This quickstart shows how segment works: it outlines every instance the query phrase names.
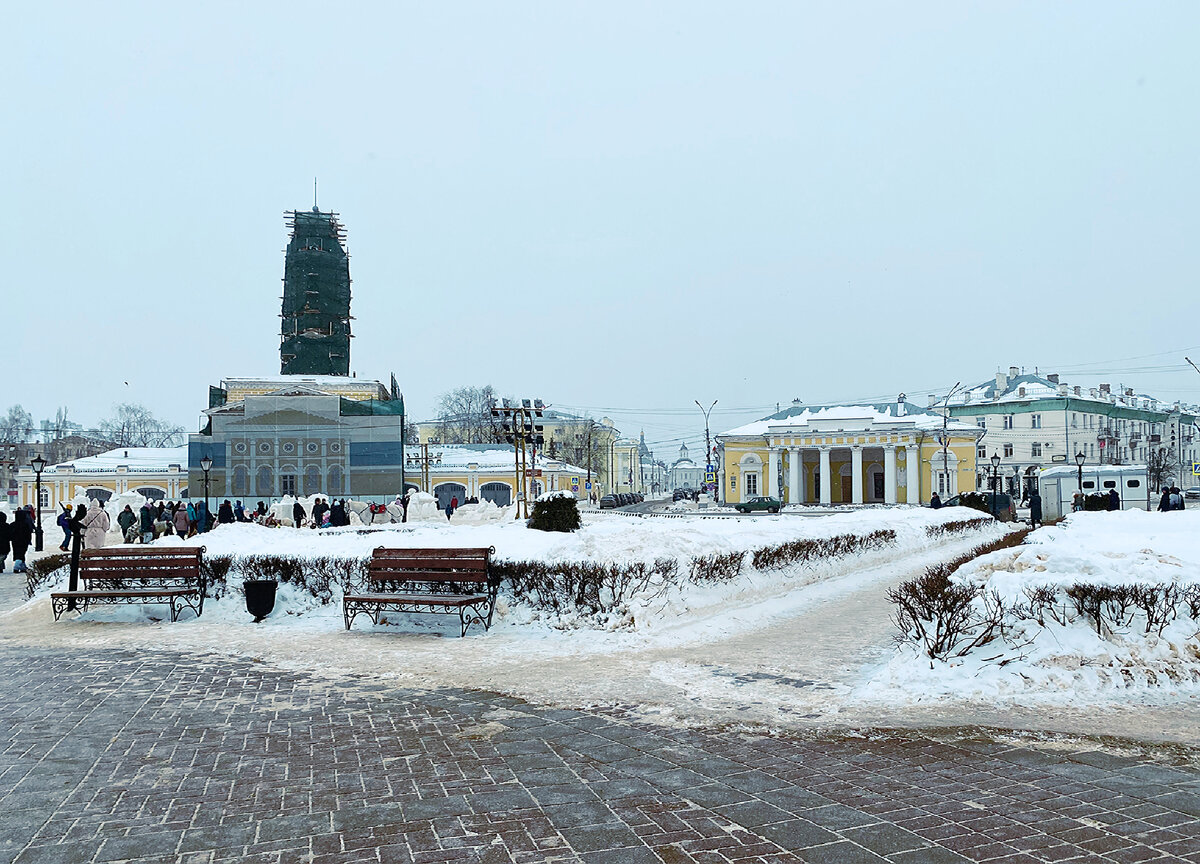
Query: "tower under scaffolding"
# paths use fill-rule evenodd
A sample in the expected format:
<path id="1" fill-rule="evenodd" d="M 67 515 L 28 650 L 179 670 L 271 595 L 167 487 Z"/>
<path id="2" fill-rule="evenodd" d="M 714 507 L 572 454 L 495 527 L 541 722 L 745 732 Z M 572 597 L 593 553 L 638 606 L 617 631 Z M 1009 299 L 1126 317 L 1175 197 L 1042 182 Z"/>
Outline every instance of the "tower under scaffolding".
<path id="1" fill-rule="evenodd" d="M 349 257 L 345 249 L 345 230 L 334 212 L 322 212 L 315 205 L 311 211 L 287 211 L 284 219 L 292 234 L 286 249 L 280 350 L 281 374 L 348 376 L 351 330 Z"/>

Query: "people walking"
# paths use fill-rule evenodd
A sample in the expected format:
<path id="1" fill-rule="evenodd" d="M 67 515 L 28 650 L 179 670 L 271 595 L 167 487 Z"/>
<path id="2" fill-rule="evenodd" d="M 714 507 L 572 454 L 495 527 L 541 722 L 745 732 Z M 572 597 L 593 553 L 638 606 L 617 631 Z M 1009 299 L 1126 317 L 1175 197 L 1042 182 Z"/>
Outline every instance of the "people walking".
<path id="1" fill-rule="evenodd" d="M 141 535 L 142 543 L 147 544 L 153 542 L 154 538 L 154 513 L 148 501 L 142 505 L 139 511 L 139 528 Z"/>
<path id="2" fill-rule="evenodd" d="M 104 547 L 107 532 L 112 524 L 102 501 L 97 501 L 85 514 L 82 521 L 84 528 L 84 547 L 90 549 L 98 549 Z"/>
<path id="3" fill-rule="evenodd" d="M 234 505 L 233 509 L 236 522 L 248 522 L 243 504 L 241 500 L 237 500 Z"/>
<path id="4" fill-rule="evenodd" d="M 7 514 L 0 512 L 0 573 L 5 572 L 6 560 L 11 550 L 10 526 L 7 519 Z"/>
<path id="5" fill-rule="evenodd" d="M 235 520 L 232 504 L 227 498 L 219 506 L 217 519 L 219 524 L 232 524 Z"/>
<path id="6" fill-rule="evenodd" d="M 1075 493 L 1073 493 L 1071 506 L 1072 512 L 1079 512 L 1083 510 L 1084 506 L 1084 496 L 1082 492 L 1077 490 Z"/>
<path id="7" fill-rule="evenodd" d="M 1156 509 L 1159 512 L 1168 512 L 1171 508 L 1171 488 L 1166 486 L 1162 488 L 1160 500 Z"/>
<path id="8" fill-rule="evenodd" d="M 1042 501 L 1040 494 L 1035 488 L 1029 497 L 1030 523 L 1034 529 L 1040 526 L 1043 518 Z"/>
<path id="9" fill-rule="evenodd" d="M 33 524 L 27 510 L 21 508 L 14 515 L 14 519 L 9 531 L 11 549 L 14 560 L 14 573 L 22 573 L 26 571 L 25 557 L 34 532 Z"/>
<path id="10" fill-rule="evenodd" d="M 191 525 L 188 515 L 188 508 L 180 501 L 176 506 L 174 513 L 172 515 L 172 521 L 175 529 L 175 533 L 181 538 L 186 538 L 190 535 Z"/>
<path id="11" fill-rule="evenodd" d="M 1169 510 L 1185 510 L 1183 495 L 1177 486 L 1172 486 L 1170 490 L 1170 503 Z"/>
<path id="12" fill-rule="evenodd" d="M 306 512 L 298 500 L 294 504 L 292 513 L 294 525 L 297 528 L 302 528 L 306 519 Z"/>
<path id="13" fill-rule="evenodd" d="M 1108 497 L 1108 511 L 1117 511 L 1121 509 L 1120 496 L 1115 488 L 1109 490 Z"/>

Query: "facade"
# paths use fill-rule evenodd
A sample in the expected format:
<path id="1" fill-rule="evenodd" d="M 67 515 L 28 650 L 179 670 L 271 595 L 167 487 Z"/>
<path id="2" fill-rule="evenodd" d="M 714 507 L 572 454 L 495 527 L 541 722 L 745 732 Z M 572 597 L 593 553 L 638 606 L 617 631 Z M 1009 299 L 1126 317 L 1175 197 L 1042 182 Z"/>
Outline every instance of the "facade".
<path id="1" fill-rule="evenodd" d="M 0 488 L 6 490 L 6 502 L 15 507 L 20 497 L 19 473 L 24 469 L 31 470 L 31 460 L 39 455 L 50 464 L 55 465 L 102 453 L 115 447 L 114 443 L 76 434 L 70 434 L 46 439 L 43 443 L 8 443 L 0 445 Z"/>
<path id="2" fill-rule="evenodd" d="M 612 483 L 611 492 L 642 492 L 642 472 L 639 441 L 628 438 L 616 438 L 610 446 L 610 459 Z"/>
<path id="3" fill-rule="evenodd" d="M 756 422 L 716 435 L 720 463 L 719 480 L 722 497 L 727 503 L 739 503 L 759 495 L 775 496 L 790 504 L 922 503 L 936 490 L 944 498 L 974 488 L 976 443 L 981 433 L 977 426 L 948 420 L 942 414 L 908 405 L 902 393 L 895 403 L 808 407 L 795 403 L 791 407 Z"/>
<path id="4" fill-rule="evenodd" d="M 545 409 L 542 420 L 545 453 L 552 458 L 562 459 L 582 467 L 586 477 L 590 473 L 594 489 L 602 494 L 608 489 L 608 478 L 612 476 L 611 460 L 612 444 L 620 437 L 612 421 L 606 417 L 599 421 L 552 409 Z M 444 444 L 449 437 L 444 423 L 436 419 L 416 423 L 419 442 L 423 444 Z"/>
<path id="5" fill-rule="evenodd" d="M 512 503 L 516 486 L 516 464 L 515 447 L 505 444 L 464 444 L 460 445 L 429 445 L 427 450 L 429 465 L 425 467 L 426 450 L 412 448 L 408 458 L 407 485 L 434 495 L 441 510 L 456 497 L 460 504 L 473 497 L 502 506 Z M 528 467 L 530 497 L 553 491 L 571 491 L 581 499 L 586 497 L 586 469 L 538 453 L 534 465 Z"/>
<path id="6" fill-rule="evenodd" d="M 656 494 L 667 490 L 668 472 L 666 464 L 654 458 L 654 454 L 646 444 L 643 431 L 640 436 L 639 443 L 639 461 L 641 473 L 641 484 L 637 491 L 647 494 Z"/>
<path id="7" fill-rule="evenodd" d="M 1132 388 L 1119 387 L 1115 392 L 1107 383 L 1094 388 L 1067 385 L 1056 375 L 1025 374 L 1016 367 L 997 373 L 994 378 L 949 397 L 949 415 L 962 422 L 977 424 L 985 434 L 978 445 L 979 487 L 990 486 L 991 465 L 984 465 L 994 454 L 1001 457 L 1000 475 L 1007 490 L 1024 498 L 1036 485 L 1038 472 L 1053 465 L 1075 465 L 1075 454 L 1083 453 L 1085 465 L 1145 464 L 1153 457 L 1167 460 L 1166 475 L 1182 485 L 1192 485 L 1191 466 L 1200 454 L 1200 411 L 1194 406 L 1162 402 L 1150 396 L 1136 394 Z"/>
<path id="8" fill-rule="evenodd" d="M 704 469 L 689 458 L 689 452 L 686 445 L 681 445 L 678 458 L 672 465 L 669 471 L 669 488 L 673 490 L 682 489 L 700 490 L 703 481 Z"/>
<path id="9" fill-rule="evenodd" d="M 54 508 L 81 493 L 92 499 L 106 501 L 113 496 L 129 492 L 135 492 L 151 499 L 177 500 L 188 497 L 187 447 L 166 448 L 120 448 L 46 467 L 41 476 L 42 512 Z M 26 465 L 19 471 L 17 505 L 36 504 L 36 477 L 31 467 Z M 198 497 L 203 495 L 202 483 Z"/>
<path id="10" fill-rule="evenodd" d="M 285 269 L 281 317 L 280 372 L 285 375 L 328 375 L 345 376 L 349 374 L 351 294 L 348 257 L 345 247 L 345 232 L 335 213 L 319 211 L 315 205 L 311 211 L 291 211 L 286 215 L 291 234 L 285 255 Z"/>
<path id="11" fill-rule="evenodd" d="M 356 378 L 291 376 L 277 379 L 226 379 L 220 388 L 212 388 L 214 406 L 205 411 L 207 422 L 202 432 L 188 436 L 188 484 L 193 498 L 203 494 L 202 457 L 213 459 L 209 479 L 211 496 L 234 499 L 262 499 L 319 494 L 380 502 L 390 501 L 404 488 L 403 401 L 394 388 L 390 391 L 379 382 Z"/>

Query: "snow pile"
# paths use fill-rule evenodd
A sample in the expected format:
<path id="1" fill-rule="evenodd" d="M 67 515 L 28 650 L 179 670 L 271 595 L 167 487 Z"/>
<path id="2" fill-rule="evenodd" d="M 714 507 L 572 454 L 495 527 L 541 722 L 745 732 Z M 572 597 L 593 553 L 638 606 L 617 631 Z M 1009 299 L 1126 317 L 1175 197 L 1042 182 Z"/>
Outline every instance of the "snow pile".
<path id="1" fill-rule="evenodd" d="M 952 580 L 981 587 L 987 596 L 1004 604 L 1004 625 L 1001 637 L 960 657 L 932 662 L 914 646 L 903 646 L 882 671 L 863 688 L 863 697 L 891 702 L 923 698 L 1009 699 L 1059 701 L 1064 697 L 1200 693 L 1200 512 L 1150 513 L 1132 510 L 1074 514 L 1061 524 L 1033 532 L 1023 546 L 987 554 L 960 568 Z M 1148 608 L 1160 619 L 1149 620 Z"/>

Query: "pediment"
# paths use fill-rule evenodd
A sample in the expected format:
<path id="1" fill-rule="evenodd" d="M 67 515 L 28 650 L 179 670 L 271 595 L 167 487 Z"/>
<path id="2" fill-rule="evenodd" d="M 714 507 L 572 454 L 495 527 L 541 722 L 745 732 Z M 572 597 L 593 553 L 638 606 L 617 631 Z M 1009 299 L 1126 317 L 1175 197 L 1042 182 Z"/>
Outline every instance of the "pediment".
<path id="1" fill-rule="evenodd" d="M 339 421 L 333 418 L 295 409 L 282 409 L 280 410 L 245 416 L 241 420 L 233 421 L 228 425 L 261 426 L 324 426 L 337 425 Z"/>

